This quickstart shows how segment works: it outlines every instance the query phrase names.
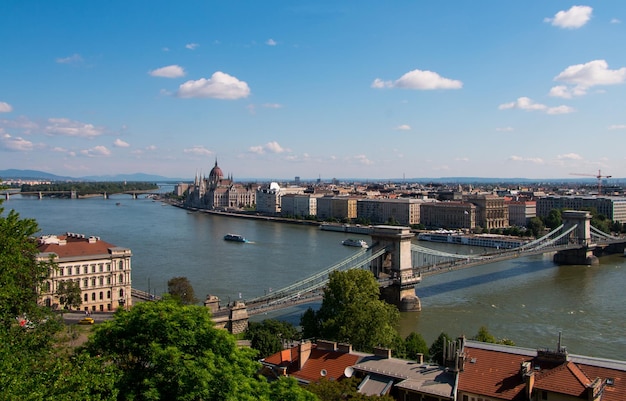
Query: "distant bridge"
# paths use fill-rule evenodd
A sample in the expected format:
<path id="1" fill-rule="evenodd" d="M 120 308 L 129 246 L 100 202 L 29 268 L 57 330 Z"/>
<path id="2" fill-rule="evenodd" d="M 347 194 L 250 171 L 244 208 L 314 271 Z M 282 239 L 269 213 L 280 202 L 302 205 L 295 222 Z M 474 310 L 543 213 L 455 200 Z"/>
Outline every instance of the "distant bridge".
<path id="1" fill-rule="evenodd" d="M 46 191 L 23 191 L 8 190 L 0 191 L 0 196 L 4 195 L 5 200 L 10 200 L 11 195 L 17 195 L 38 196 L 39 200 L 45 197 L 57 196 L 66 197 L 71 199 L 75 199 L 100 196 L 107 200 L 112 195 L 123 194 L 130 195 L 133 199 L 137 199 L 139 195 L 159 195 L 160 193 L 153 189 L 149 190 L 134 190 L 115 192 L 106 192 L 102 191 L 98 192 L 82 194 L 75 190 L 64 191 L 60 190 Z"/>

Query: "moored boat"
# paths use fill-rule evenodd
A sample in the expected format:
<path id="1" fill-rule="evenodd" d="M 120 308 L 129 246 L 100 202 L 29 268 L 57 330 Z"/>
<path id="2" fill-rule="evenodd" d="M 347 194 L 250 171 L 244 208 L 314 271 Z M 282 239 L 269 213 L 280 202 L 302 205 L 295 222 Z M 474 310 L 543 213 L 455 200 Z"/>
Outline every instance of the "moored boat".
<path id="1" fill-rule="evenodd" d="M 242 242 L 244 243 L 248 241 L 242 235 L 236 234 L 229 234 L 231 233 L 224 235 L 224 240 L 229 241 L 238 242 Z"/>
<path id="2" fill-rule="evenodd" d="M 363 247 L 368 247 L 368 245 L 365 240 L 359 239 L 355 239 L 349 238 L 342 241 L 342 244 L 346 246 Z"/>

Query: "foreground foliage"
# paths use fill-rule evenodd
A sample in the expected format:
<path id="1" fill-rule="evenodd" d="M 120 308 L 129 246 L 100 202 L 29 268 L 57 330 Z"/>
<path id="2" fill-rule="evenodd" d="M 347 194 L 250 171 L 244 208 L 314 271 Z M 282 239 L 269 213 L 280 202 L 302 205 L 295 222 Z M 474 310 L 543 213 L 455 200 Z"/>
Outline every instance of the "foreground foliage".
<path id="1" fill-rule="evenodd" d="M 172 300 L 137 304 L 129 311 L 119 310 L 112 321 L 106 322 L 97 327 L 94 335 L 85 347 L 90 356 L 100 356 L 119 370 L 116 387 L 119 391 L 119 399 L 138 400 L 228 400 L 311 399 L 312 395 L 297 386 L 296 381 L 278 381 L 271 384 L 257 374 L 260 364 L 254 360 L 256 354 L 253 350 L 237 348 L 234 337 L 227 332 L 214 327 L 207 309 L 199 306 L 186 306 Z"/>
<path id="2" fill-rule="evenodd" d="M 317 313 L 310 309 L 302 316 L 301 321 L 304 339 L 314 337 L 349 343 L 357 350 L 369 352 L 376 346 L 392 347 L 398 340 L 398 335 L 395 329 L 399 320 L 399 313 L 396 307 L 379 299 L 379 286 L 371 272 L 358 269 L 354 269 L 343 272 L 335 271 L 330 274 L 329 282 L 324 291 L 323 303 Z"/>

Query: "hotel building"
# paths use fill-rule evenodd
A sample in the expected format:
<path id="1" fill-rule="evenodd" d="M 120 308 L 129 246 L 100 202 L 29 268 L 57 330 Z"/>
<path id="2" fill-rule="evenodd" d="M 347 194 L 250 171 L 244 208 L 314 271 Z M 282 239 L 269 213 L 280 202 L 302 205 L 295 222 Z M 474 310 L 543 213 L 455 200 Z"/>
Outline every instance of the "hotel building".
<path id="1" fill-rule="evenodd" d="M 87 237 L 81 234 L 68 233 L 64 235 L 48 235 L 38 238 L 38 260 L 42 261 L 52 259 L 57 265 L 56 269 L 51 269 L 49 276 L 42 285 L 39 302 L 44 305 L 55 308 L 61 307 L 58 294 L 59 283 L 71 281 L 77 283 L 81 291 L 81 310 L 93 312 L 113 311 L 120 307 L 130 307 L 132 303 L 131 294 L 131 250 L 113 245 L 94 236 Z"/>

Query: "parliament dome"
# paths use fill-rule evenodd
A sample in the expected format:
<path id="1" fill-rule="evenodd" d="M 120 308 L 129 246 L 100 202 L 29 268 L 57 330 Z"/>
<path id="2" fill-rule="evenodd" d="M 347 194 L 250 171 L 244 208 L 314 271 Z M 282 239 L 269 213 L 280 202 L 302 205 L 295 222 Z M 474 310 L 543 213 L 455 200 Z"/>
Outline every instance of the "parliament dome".
<path id="1" fill-rule="evenodd" d="M 216 159 L 215 164 L 215 165 L 211 170 L 208 178 L 210 182 L 218 182 L 223 179 L 223 173 L 221 169 L 218 165 Z"/>

